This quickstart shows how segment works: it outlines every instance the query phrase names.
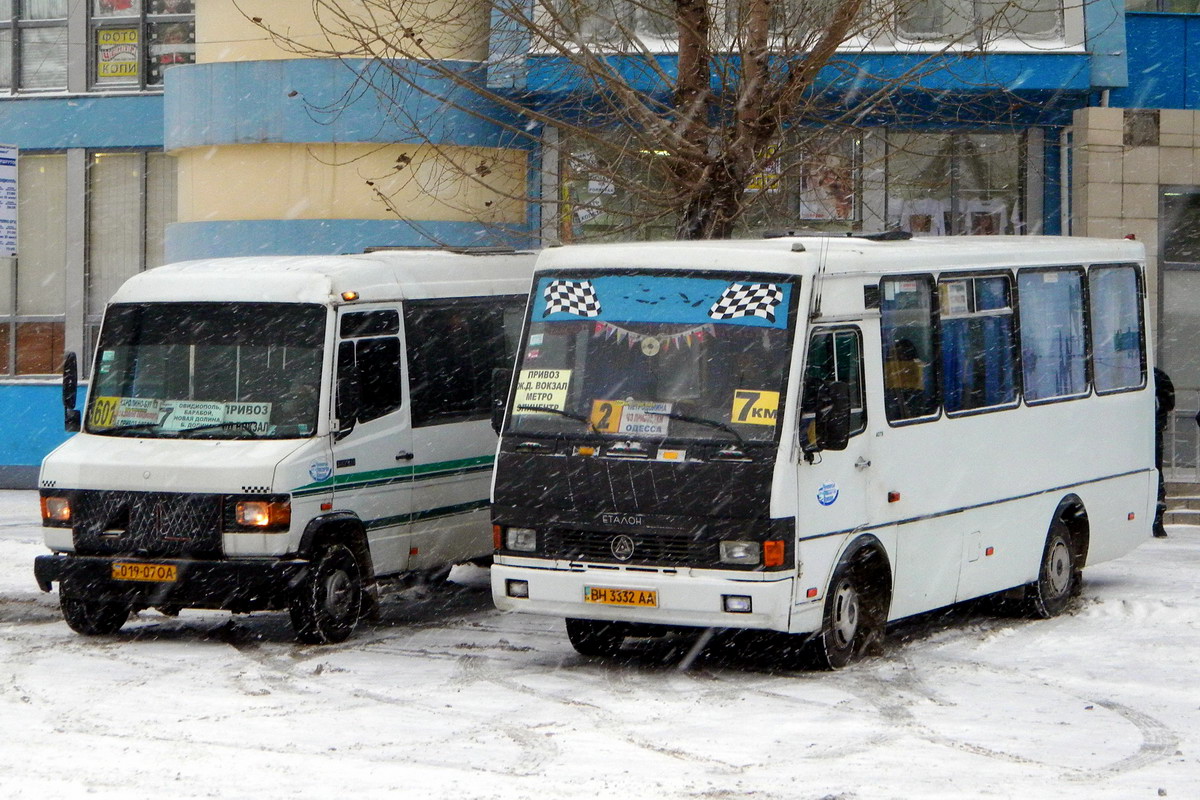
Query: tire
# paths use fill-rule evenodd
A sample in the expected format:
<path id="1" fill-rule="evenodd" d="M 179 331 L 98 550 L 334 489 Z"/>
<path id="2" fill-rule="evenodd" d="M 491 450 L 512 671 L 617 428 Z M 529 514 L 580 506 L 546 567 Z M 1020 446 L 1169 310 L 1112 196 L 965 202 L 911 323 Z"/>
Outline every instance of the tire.
<path id="1" fill-rule="evenodd" d="M 117 602 L 95 601 L 72 596 L 73 592 L 72 582 L 68 579 L 60 584 L 60 607 L 67 625 L 74 631 L 80 634 L 90 636 L 110 635 L 116 633 L 128 620 L 131 610 L 129 605 Z"/>
<path id="2" fill-rule="evenodd" d="M 870 593 L 863 570 L 857 568 L 859 562 L 853 561 L 837 566 L 826 597 L 821 631 L 809 643 L 808 662 L 818 669 L 834 670 L 844 667 L 882 638 L 884 627 L 884 603 Z"/>
<path id="3" fill-rule="evenodd" d="M 626 623 L 582 619 L 566 618 L 566 627 L 568 638 L 575 650 L 582 655 L 593 657 L 612 657 L 617 655 L 627 634 L 627 627 Z"/>
<path id="4" fill-rule="evenodd" d="M 1056 616 L 1064 611 L 1077 591 L 1080 582 L 1069 528 L 1060 520 L 1055 520 L 1050 529 L 1042 557 L 1037 580 L 1026 586 L 1022 609 L 1025 615 L 1037 619 L 1046 619 Z"/>
<path id="5" fill-rule="evenodd" d="M 364 606 L 364 588 L 361 567 L 353 551 L 343 544 L 333 544 L 322 549 L 312 563 L 307 574 L 301 582 L 289 606 L 289 610 L 297 641 L 307 644 L 326 644 L 343 642 L 350 636 L 362 614 Z"/>

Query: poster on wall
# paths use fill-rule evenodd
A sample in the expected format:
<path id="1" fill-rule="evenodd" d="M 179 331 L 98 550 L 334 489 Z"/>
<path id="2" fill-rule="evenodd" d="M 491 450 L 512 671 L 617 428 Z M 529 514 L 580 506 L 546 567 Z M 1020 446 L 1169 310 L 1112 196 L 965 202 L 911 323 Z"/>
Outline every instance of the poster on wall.
<path id="1" fill-rule="evenodd" d="M 14 257 L 17 253 L 17 225 L 18 203 L 17 178 L 17 147 L 10 145 L 0 145 L 0 257 Z"/>
<path id="2" fill-rule="evenodd" d="M 801 168 L 798 204 L 798 216 L 803 219 L 844 221 L 852 219 L 854 208 L 854 180 L 853 171 L 847 159 L 835 154 L 819 154 L 804 160 Z"/>
<path id="3" fill-rule="evenodd" d="M 136 79 L 139 74 L 139 30 L 135 28 L 102 28 L 97 31 L 96 55 L 97 59 L 97 79 Z"/>

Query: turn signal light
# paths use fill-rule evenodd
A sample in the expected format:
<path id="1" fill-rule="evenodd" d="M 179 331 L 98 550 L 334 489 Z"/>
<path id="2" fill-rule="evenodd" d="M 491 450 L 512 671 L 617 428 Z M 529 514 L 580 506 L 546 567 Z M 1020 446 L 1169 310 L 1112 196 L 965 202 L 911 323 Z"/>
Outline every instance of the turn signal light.
<path id="1" fill-rule="evenodd" d="M 763 563 L 765 567 L 783 566 L 785 557 L 785 542 L 782 540 L 773 540 L 763 542 Z"/>

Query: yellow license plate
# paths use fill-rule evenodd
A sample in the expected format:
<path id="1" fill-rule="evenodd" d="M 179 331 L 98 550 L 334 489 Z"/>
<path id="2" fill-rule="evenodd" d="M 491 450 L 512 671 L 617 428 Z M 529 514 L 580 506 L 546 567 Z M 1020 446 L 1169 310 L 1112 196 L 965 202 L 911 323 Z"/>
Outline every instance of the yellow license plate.
<path id="1" fill-rule="evenodd" d="M 639 590 L 584 586 L 584 602 L 609 605 L 658 608 L 657 592 L 653 590 Z"/>
<path id="2" fill-rule="evenodd" d="M 112 579 L 123 581 L 170 582 L 175 582 L 177 578 L 177 569 L 175 565 L 147 563 L 113 562 L 111 569 Z"/>

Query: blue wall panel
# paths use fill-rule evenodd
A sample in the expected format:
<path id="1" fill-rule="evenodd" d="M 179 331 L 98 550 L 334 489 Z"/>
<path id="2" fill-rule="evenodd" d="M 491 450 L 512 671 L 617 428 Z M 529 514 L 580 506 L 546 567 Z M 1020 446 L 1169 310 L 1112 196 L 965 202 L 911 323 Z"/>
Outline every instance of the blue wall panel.
<path id="1" fill-rule="evenodd" d="M 10 422 L 0 432 L 0 465 L 28 468 L 14 472 L 32 474 L 29 468 L 36 468 L 45 455 L 68 438 L 63 426 L 62 389 L 60 383 L 4 383 L 0 388 L 0 417 Z M 4 479 L 0 473 L 0 488 L 11 488 Z M 81 388 L 77 407 L 81 407 L 85 391 Z M 23 484 L 32 488 L 33 482 Z"/>
<path id="2" fill-rule="evenodd" d="M 1129 108 L 1200 109 L 1200 59 L 1195 48 L 1200 47 L 1200 14 L 1127 13 L 1126 21 L 1128 53 L 1129 87 L 1111 92 L 1110 102 L 1113 106 Z"/>
<path id="3" fill-rule="evenodd" d="M 378 246 L 413 247 L 453 246 L 458 247 L 505 246 L 527 248 L 533 245 L 529 231 L 516 227 L 489 226 L 466 222 L 432 222 L 393 220 L 236 220 L 177 223 L 168 227 L 166 249 L 167 261 L 176 261 L 200 258 L 261 255 L 297 255 L 351 253 Z"/>
<path id="4" fill-rule="evenodd" d="M 103 148 L 135 147 L 142 148 L 157 148 L 163 145 L 163 97 L 158 95 L 121 96 L 23 97 L 0 100 L 0 141 L 26 149 Z"/>
<path id="5" fill-rule="evenodd" d="M 166 72 L 165 124 L 167 149 L 226 144 L 346 142 L 419 143 L 429 142 L 465 146 L 522 147 L 530 144 L 522 123 L 511 127 L 508 113 L 419 64 L 401 63 L 408 78 L 402 81 L 382 67 L 365 61 L 345 62 L 334 59 L 311 59 L 200 64 L 182 66 Z M 441 66 L 468 72 L 468 66 L 450 63 Z"/>

